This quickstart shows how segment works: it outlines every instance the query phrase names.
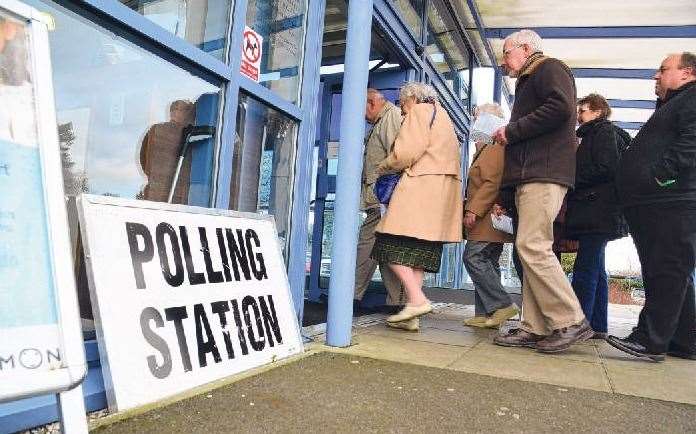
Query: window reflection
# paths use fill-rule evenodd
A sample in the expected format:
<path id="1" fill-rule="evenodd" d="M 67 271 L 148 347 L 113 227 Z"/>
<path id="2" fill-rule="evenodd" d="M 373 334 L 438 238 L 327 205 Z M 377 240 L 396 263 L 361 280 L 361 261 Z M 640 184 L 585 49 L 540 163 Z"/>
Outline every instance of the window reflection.
<path id="1" fill-rule="evenodd" d="M 304 42 L 306 19 L 306 0 L 248 0 L 246 24 L 261 36 L 263 40 L 262 48 L 261 67 L 259 81 L 262 85 L 272 90 L 285 99 L 294 103 L 298 102 L 304 49 Z"/>
<path id="2" fill-rule="evenodd" d="M 445 15 L 440 13 L 432 1 L 428 8 L 428 44 L 426 48 L 426 52 L 438 71 L 443 75 L 447 84 L 454 92 L 458 96 L 468 105 L 470 56 L 464 42 L 456 32 L 452 23 L 445 20 Z"/>
<path id="3" fill-rule="evenodd" d="M 295 161 L 296 133 L 297 123 L 275 110 L 268 107 L 247 95 L 241 94 L 238 108 L 237 131 L 234 155 L 230 205 L 231 209 L 274 215 L 279 237 L 287 241 L 292 200 L 292 190 Z"/>
<path id="4" fill-rule="evenodd" d="M 105 195 L 166 201 L 175 173 L 176 163 L 183 144 L 183 130 L 189 124 L 214 125 L 216 121 L 219 88 L 181 69 L 63 9 L 55 8 L 37 0 L 27 0 L 29 4 L 49 13 L 56 19 L 56 29 L 49 34 L 52 60 L 54 88 L 66 193 L 70 196 L 85 192 Z M 212 174 L 213 138 L 189 144 L 185 160 L 181 170 L 174 202 L 208 206 Z"/>
<path id="5" fill-rule="evenodd" d="M 119 1 L 175 35 L 186 40 L 219 59 L 223 60 L 225 46 L 228 29 L 228 18 L 234 5 L 234 0 L 121 0 Z"/>

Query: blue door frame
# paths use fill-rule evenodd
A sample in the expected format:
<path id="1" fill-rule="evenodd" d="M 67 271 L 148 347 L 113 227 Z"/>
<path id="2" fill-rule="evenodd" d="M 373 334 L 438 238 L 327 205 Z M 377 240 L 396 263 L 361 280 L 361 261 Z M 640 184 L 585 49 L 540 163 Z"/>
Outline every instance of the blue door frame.
<path id="1" fill-rule="evenodd" d="M 336 184 L 335 175 L 328 175 L 328 143 L 338 141 L 339 132 L 340 104 L 341 86 L 343 78 L 341 74 L 326 76 L 322 79 L 322 89 L 321 101 L 319 105 L 321 116 L 319 138 L 316 142 L 317 150 L 317 168 L 314 207 L 312 212 L 314 217 L 313 221 L 310 270 L 308 299 L 315 302 L 320 301 L 323 295 L 327 295 L 328 287 L 321 287 L 321 262 L 323 250 L 323 235 L 325 227 L 324 217 L 326 209 L 327 196 L 336 192 Z M 369 82 L 371 87 L 381 90 L 390 101 L 395 102 L 398 98 L 398 90 L 402 83 L 408 79 L 409 72 L 403 70 L 389 71 L 371 73 Z M 363 305 L 367 307 L 383 304 L 386 294 L 368 292 L 363 300 Z"/>

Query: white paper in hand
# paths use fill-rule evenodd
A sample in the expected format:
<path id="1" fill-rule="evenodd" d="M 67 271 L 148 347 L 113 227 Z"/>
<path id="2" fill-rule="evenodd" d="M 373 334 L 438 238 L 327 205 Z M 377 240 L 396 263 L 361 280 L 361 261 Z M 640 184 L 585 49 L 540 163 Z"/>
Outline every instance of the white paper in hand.
<path id="1" fill-rule="evenodd" d="M 495 214 L 491 214 L 492 224 L 493 228 L 500 231 L 513 235 L 514 231 L 511 217 L 505 215 L 497 216 Z"/>
<path id="2" fill-rule="evenodd" d="M 492 144 L 493 142 L 493 135 L 495 131 L 506 124 L 506 120 L 490 113 L 482 112 L 477 117 L 472 127 L 470 138 L 471 141 Z"/>

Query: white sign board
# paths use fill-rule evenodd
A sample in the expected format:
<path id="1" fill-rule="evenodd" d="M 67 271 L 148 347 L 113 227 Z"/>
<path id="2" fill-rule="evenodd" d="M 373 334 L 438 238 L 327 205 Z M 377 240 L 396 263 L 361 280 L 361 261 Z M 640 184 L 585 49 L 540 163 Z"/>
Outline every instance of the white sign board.
<path id="1" fill-rule="evenodd" d="M 0 401 L 11 400 L 36 394 L 61 392 L 79 385 L 86 373 L 86 365 L 76 297 L 65 204 L 51 80 L 51 69 L 46 25 L 38 11 L 12 0 L 0 0 L 0 34 L 4 35 L 0 47 L 0 276 Z"/>
<path id="2" fill-rule="evenodd" d="M 227 211 L 96 196 L 82 195 L 79 200 L 80 219 L 93 308 L 109 408 L 118 411 L 142 405 L 233 374 L 302 352 L 303 348 L 273 217 Z"/>
<path id="3" fill-rule="evenodd" d="M 261 63 L 263 42 L 263 37 L 248 26 L 245 26 L 245 30 L 243 35 L 242 54 L 240 72 L 258 83 Z"/>

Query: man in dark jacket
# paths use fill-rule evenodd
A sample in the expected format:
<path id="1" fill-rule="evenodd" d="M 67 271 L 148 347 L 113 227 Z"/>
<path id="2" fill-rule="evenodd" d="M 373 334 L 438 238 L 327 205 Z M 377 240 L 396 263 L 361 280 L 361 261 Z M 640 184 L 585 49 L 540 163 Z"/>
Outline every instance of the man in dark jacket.
<path id="1" fill-rule="evenodd" d="M 506 146 L 502 188 L 514 188 L 518 223 L 515 242 L 523 270 L 523 312 L 521 326 L 495 338 L 497 345 L 536 348 L 538 352 L 553 353 L 566 350 L 573 344 L 590 338 L 593 334 L 574 292 L 552 250 L 553 238 L 553 223 L 560 210 L 567 190 L 573 187 L 575 175 L 575 152 L 577 145 L 575 130 L 577 116 L 574 78 L 569 68 L 561 60 L 545 57 L 541 51 L 541 38 L 530 29 L 512 33 L 505 41 L 503 48 L 503 66 L 517 79 L 515 97 L 510 123 L 496 132 L 496 140 Z"/>
<path id="2" fill-rule="evenodd" d="M 696 54 L 686 53 L 669 55 L 654 76 L 658 107 L 639 132 L 622 156 L 617 179 L 618 192 L 640 259 L 645 290 L 645 304 L 639 318 L 638 325 L 630 335 L 623 339 L 611 336 L 607 340 L 613 346 L 632 355 L 655 361 L 664 360 L 665 354 L 688 359 L 696 359 L 696 306 L 693 275 L 696 264 Z"/>

